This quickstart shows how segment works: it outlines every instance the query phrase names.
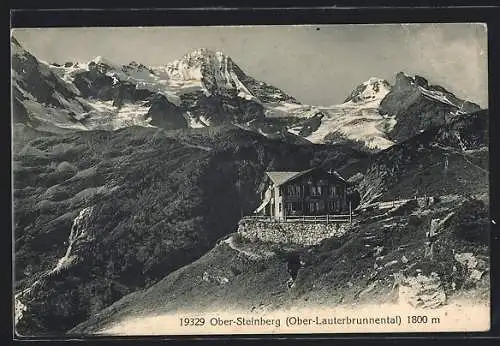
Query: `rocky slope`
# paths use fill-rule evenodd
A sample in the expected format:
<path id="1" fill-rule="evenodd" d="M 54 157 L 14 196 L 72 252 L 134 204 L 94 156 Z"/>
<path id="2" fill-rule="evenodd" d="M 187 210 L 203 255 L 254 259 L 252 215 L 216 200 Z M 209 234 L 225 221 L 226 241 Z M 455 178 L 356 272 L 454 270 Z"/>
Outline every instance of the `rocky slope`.
<path id="1" fill-rule="evenodd" d="M 453 194 L 466 194 L 489 193 L 489 120 L 487 111 L 480 111 L 475 113 L 458 115 L 450 123 L 430 129 L 374 155 L 370 160 L 371 162 L 359 187 L 364 203 L 368 203 L 372 200 L 382 199 L 389 200 L 411 198 L 415 196 Z"/>
<path id="2" fill-rule="evenodd" d="M 70 331 L 69 334 L 122 334 L 135 328 L 133 333 L 144 334 L 155 332 L 137 324 L 136 319 L 159 318 L 175 311 L 195 312 L 210 311 L 269 312 L 328 305 L 340 308 L 368 304 L 403 304 L 413 308 L 440 309 L 451 306 L 455 310 L 472 303 L 485 308 L 480 313 L 487 314 L 489 295 L 489 247 L 488 150 L 488 117 L 485 111 L 470 115 L 461 115 L 449 124 L 426 131 L 411 139 L 365 159 L 364 173 L 354 174 L 361 164 L 351 165 L 349 174 L 363 194 L 362 205 L 349 228 L 324 240 L 312 241 L 308 238 L 300 245 L 301 234 L 280 238 L 268 229 L 261 237 L 249 236 L 248 222 L 241 222 L 236 232 L 219 241 L 214 248 L 198 260 L 172 273 L 148 289 L 130 294 Z M 426 235 L 434 223 L 438 236 L 432 257 L 426 256 Z M 297 275 L 290 288 L 290 261 L 298 257 L 302 263 L 297 269 Z M 411 198 L 406 203 L 372 203 L 370 208 L 365 207 L 369 202 Z M 449 155 L 449 163 L 443 173 L 443 154 Z M 285 242 L 292 237 L 300 241 Z M 274 234 L 279 238 L 271 239 L 269 234 Z M 429 200 L 419 197 L 432 195 Z M 414 180 L 421 175 L 422 181 Z"/>
<path id="3" fill-rule="evenodd" d="M 109 335 L 147 335 L 175 329 L 161 323 L 163 316 L 180 311 L 186 314 L 220 311 L 261 314 L 307 307 L 311 309 L 334 306 L 338 309 L 355 307 L 357 312 L 367 304 L 380 304 L 387 306 L 394 304 L 406 304 L 413 308 L 431 309 L 435 312 L 448 306 L 457 311 L 464 302 L 474 301 L 477 306 L 484 306 L 480 313 L 487 314 L 489 295 L 488 207 L 483 201 L 472 199 L 456 198 L 438 202 L 428 206 L 411 203 L 389 210 L 378 210 L 358 216 L 356 221 L 342 236 L 325 240 L 316 245 L 308 246 L 286 245 L 249 239 L 237 232 L 221 242 L 197 261 L 172 273 L 150 288 L 128 295 L 70 331 L 68 335 L 92 334 Z M 429 230 L 430 219 L 440 218 L 439 238 L 435 245 L 433 257 L 425 257 L 425 233 Z M 301 263 L 291 286 L 289 267 L 295 256 Z M 155 328 L 146 322 L 150 316 L 155 318 Z M 464 228 L 468 230 L 468 237 L 463 232 Z"/>
<path id="4" fill-rule="evenodd" d="M 486 113 L 479 113 L 474 117 L 468 116 L 449 125 L 425 132 L 414 138 L 371 157 L 368 153 L 340 145 L 295 145 L 270 139 L 236 127 L 213 127 L 202 129 L 167 131 L 150 128 L 132 127 L 113 132 L 101 131 L 82 132 L 65 136 L 38 132 L 23 125 L 16 126 L 14 154 L 14 187 L 15 209 L 17 330 L 22 335 L 57 335 L 90 318 L 90 325 L 95 326 L 93 316 L 123 296 L 154 284 L 163 277 L 169 283 L 169 273 L 179 269 L 186 281 L 180 287 L 191 287 L 197 274 L 189 271 L 200 263 L 209 283 L 219 285 L 222 277 L 231 281 L 225 263 L 235 263 L 231 275 L 240 277 L 221 291 L 209 289 L 203 285 L 195 289 L 206 304 L 221 302 L 214 297 L 233 297 L 225 302 L 251 308 L 256 305 L 290 306 L 301 300 L 288 300 L 286 290 L 274 297 L 274 293 L 286 278 L 280 256 L 296 247 L 249 244 L 244 253 L 276 253 L 278 257 L 267 259 L 259 266 L 235 262 L 234 250 L 221 243 L 199 261 L 184 267 L 204 254 L 222 237 L 235 231 L 238 219 L 257 207 L 262 177 L 266 170 L 294 170 L 321 164 L 355 178 L 361 171 L 361 179 L 357 179 L 364 203 L 413 196 L 416 189 L 430 184 L 411 184 L 409 179 L 420 171 L 430 171 L 429 183 L 440 177 L 432 168 L 442 163 L 442 154 L 433 154 L 433 150 L 443 150 L 452 155 L 464 144 L 468 150 L 458 152 L 456 161 L 451 159 L 446 175 L 456 179 L 445 185 L 449 178 L 439 180 L 425 193 L 441 197 L 431 209 L 431 214 L 441 218 L 451 212 L 467 199 L 462 194 L 467 185 L 475 188 L 468 192 L 487 202 L 487 173 L 478 169 L 487 165 Z M 340 240 L 342 251 L 349 251 L 351 242 L 358 243 L 364 237 L 381 237 L 380 229 L 394 223 L 392 215 L 376 216 L 364 211 L 346 239 Z M 170 284 L 165 287 L 160 283 L 146 291 L 157 297 L 156 287 L 161 287 L 161 295 L 172 298 L 162 311 L 166 311 L 183 302 L 197 300 L 180 293 Z M 460 236 L 474 243 L 456 251 L 468 252 L 475 247 L 474 241 L 485 241 L 484 224 L 477 235 L 474 227 L 464 226 Z M 340 282 L 336 276 L 324 282 L 317 261 L 324 257 L 321 251 L 308 259 L 316 263 L 309 268 L 314 278 L 330 289 Z M 415 246 L 421 249 L 428 219 L 427 205 L 414 208 L 421 236 Z M 361 290 L 374 282 L 356 281 L 349 290 L 344 287 L 332 297 L 357 300 L 355 290 Z M 148 296 L 138 299 L 137 294 L 124 298 L 127 306 L 134 300 L 134 311 L 143 311 L 145 302 L 164 308 Z M 354 281 L 358 271 L 374 274 L 364 261 L 354 261 L 344 270 Z M 304 286 L 300 292 L 313 303 L 321 296 L 318 284 Z M 113 320 L 131 311 L 122 309 L 122 302 L 99 315 Z M 411 215 L 402 215 L 400 232 L 410 232 Z M 260 279 L 268 282 L 259 291 L 259 298 L 248 293 Z M 410 257 L 413 253 L 398 248 L 398 255 Z M 481 220 L 475 214 L 467 217 L 474 225 Z M 468 179 L 456 190 L 449 190 L 462 179 Z M 382 287 L 386 290 L 390 280 L 387 276 Z M 210 272 L 221 266 L 221 275 Z M 248 304 L 240 302 L 243 297 L 249 297 Z M 488 209 L 479 205 L 480 214 Z M 474 127 L 477 132 L 462 131 Z M 372 243 L 372 247 L 388 245 Z"/>
<path id="5" fill-rule="evenodd" d="M 62 80 L 55 75 L 46 64 L 41 63 L 32 55 L 23 49 L 13 37 L 11 43 L 12 65 L 13 122 L 27 123 L 42 130 L 57 132 L 63 132 L 69 128 L 84 129 L 80 121 L 80 114 L 88 112 L 90 107 L 79 97 L 79 92 L 73 85 Z"/>
<path id="6" fill-rule="evenodd" d="M 154 283 L 169 273 L 195 260 L 211 248 L 220 237 L 233 232 L 241 215 L 251 213 L 258 205 L 262 178 L 266 170 L 300 170 L 320 162 L 327 168 L 348 168 L 368 154 L 347 147 L 299 145 L 268 139 L 252 132 L 229 126 L 173 131 L 140 127 L 129 127 L 115 131 L 86 131 L 63 135 L 39 132 L 24 125 L 15 125 L 13 163 L 14 183 L 15 261 L 17 330 L 20 335 L 57 335 L 75 326 L 126 294 Z"/>

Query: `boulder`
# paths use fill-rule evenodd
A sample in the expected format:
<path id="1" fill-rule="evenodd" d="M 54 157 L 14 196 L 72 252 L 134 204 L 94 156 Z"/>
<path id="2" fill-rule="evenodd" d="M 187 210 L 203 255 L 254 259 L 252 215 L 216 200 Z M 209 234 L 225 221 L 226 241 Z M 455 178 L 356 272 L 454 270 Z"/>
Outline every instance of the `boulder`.
<path id="1" fill-rule="evenodd" d="M 63 161 L 57 166 L 56 171 L 60 173 L 71 173 L 75 174 L 78 170 L 77 167 L 66 161 Z"/>
<path id="2" fill-rule="evenodd" d="M 399 282 L 399 301 L 404 304 L 408 304 L 416 308 L 436 308 L 446 303 L 446 295 L 438 273 L 432 272 L 429 276 L 423 275 L 419 273 L 417 276 L 404 277 L 403 275 L 398 276 Z"/>
<path id="3" fill-rule="evenodd" d="M 462 266 L 466 268 L 467 275 L 466 279 L 466 283 L 470 284 L 474 284 L 482 278 L 484 273 L 489 270 L 487 262 L 481 259 L 476 258 L 472 253 L 466 252 L 468 253 L 456 253 L 454 257 L 456 261 L 460 263 Z"/>

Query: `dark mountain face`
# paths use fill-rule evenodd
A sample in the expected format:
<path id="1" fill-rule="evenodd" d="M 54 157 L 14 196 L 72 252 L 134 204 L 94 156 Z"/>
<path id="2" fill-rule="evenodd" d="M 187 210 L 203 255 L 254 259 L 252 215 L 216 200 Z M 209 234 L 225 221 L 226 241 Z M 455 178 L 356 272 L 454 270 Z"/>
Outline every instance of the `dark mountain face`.
<path id="1" fill-rule="evenodd" d="M 218 125 L 231 122 L 239 123 L 243 123 L 254 120 L 261 120 L 265 118 L 262 105 L 252 100 L 248 100 L 234 96 L 233 97 L 222 95 L 206 95 L 202 92 L 197 92 L 181 95 L 182 104 L 180 108 L 190 112 L 190 115 L 197 119 L 203 118 L 209 121 L 210 124 Z"/>
<path id="2" fill-rule="evenodd" d="M 478 105 L 459 99 L 454 95 L 443 88 L 439 86 L 430 86 L 425 78 L 418 76 L 413 77 L 407 76 L 402 73 L 398 73 L 396 77 L 396 82 L 392 89 L 384 98 L 381 102 L 379 108 L 380 114 L 394 115 L 397 122 L 390 133 L 390 137 L 395 141 L 399 142 L 409 138 L 427 129 L 445 124 L 453 119 L 458 114 L 468 113 L 480 110 Z"/>
<path id="3" fill-rule="evenodd" d="M 112 100 L 114 97 L 115 91 L 113 87 L 113 79 L 102 72 L 95 68 L 74 75 L 74 84 L 80 91 L 83 96 L 88 98 L 92 97 L 101 100 Z"/>
<path id="4" fill-rule="evenodd" d="M 136 85 L 132 83 L 126 82 L 118 82 L 115 87 L 115 91 L 113 101 L 113 106 L 120 108 L 124 103 L 134 103 L 142 101 L 147 101 L 152 100 L 155 95 L 159 97 L 163 96 L 166 101 L 166 99 L 163 95 L 154 93 L 144 89 L 138 89 Z M 173 108 L 175 106 L 172 104 Z"/>
<path id="5" fill-rule="evenodd" d="M 74 91 L 70 90 L 70 87 L 54 74 L 45 66 L 39 63 L 35 57 L 23 49 L 14 38 L 11 44 L 11 63 L 13 86 L 13 118 L 14 122 L 37 124 L 38 122 L 32 118 L 25 105 L 26 100 L 37 102 L 42 107 L 51 107 L 57 109 L 62 117 L 69 122 L 74 122 L 76 114 L 74 109 L 78 107 L 81 112 L 88 111 L 88 107 L 76 99 L 76 95 Z M 69 103 L 73 104 L 71 108 L 67 107 Z"/>
<path id="6" fill-rule="evenodd" d="M 38 102 L 51 105 L 57 107 L 62 107 L 62 104 L 53 96 L 54 92 L 59 92 L 64 97 L 70 98 L 75 96 L 75 94 L 71 92 L 58 80 L 54 74 L 40 66 L 37 59 L 26 51 L 12 54 L 11 65 L 14 72 L 21 77 L 18 81 L 19 86 L 35 97 Z M 18 44 L 16 40 L 13 43 L 17 50 L 23 49 Z"/>
<path id="7" fill-rule="evenodd" d="M 145 117 L 152 119 L 150 123 L 151 125 L 166 129 L 180 129 L 188 127 L 187 121 L 183 115 L 184 113 L 183 111 L 168 101 L 166 97 L 162 95 L 155 95 L 151 101 L 149 110 Z"/>

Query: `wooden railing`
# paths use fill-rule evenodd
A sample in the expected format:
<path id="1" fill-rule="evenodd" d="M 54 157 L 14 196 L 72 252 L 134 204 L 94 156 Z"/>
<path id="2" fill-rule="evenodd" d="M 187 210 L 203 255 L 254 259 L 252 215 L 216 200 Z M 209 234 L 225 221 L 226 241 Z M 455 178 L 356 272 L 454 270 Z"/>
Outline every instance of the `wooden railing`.
<path id="1" fill-rule="evenodd" d="M 241 220 L 253 220 L 257 221 L 278 222 L 300 222 L 323 223 L 327 223 L 352 222 L 353 215 L 346 214 L 342 214 L 332 215 L 328 214 L 326 215 L 307 215 L 287 216 L 284 218 L 278 219 L 271 216 L 255 215 L 250 216 L 246 216 Z"/>
<path id="2" fill-rule="evenodd" d="M 357 210 L 365 210 L 369 208 L 382 209 L 387 209 L 401 206 L 408 202 L 412 200 L 423 201 L 424 201 L 431 196 L 426 196 L 424 197 L 418 197 L 407 199 L 401 199 L 389 201 L 382 201 L 365 204 L 358 206 Z"/>

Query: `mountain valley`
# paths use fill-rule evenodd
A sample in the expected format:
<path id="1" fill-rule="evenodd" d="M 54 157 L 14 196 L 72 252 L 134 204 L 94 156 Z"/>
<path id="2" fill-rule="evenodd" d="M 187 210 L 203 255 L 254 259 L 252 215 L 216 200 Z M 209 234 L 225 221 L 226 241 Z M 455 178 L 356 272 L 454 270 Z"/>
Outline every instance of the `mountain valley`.
<path id="1" fill-rule="evenodd" d="M 14 230 L 16 332 L 22 336 L 45 336 L 107 334 L 117 322 L 123 332 L 132 318 L 165 314 L 183 309 L 190 311 L 237 308 L 251 313 L 325 304 L 343 306 L 407 301 L 426 308 L 442 307 L 464 298 L 486 304 L 489 297 L 489 111 L 472 102 L 461 98 L 422 77 L 395 72 L 395 84 L 372 76 L 354 88 L 340 105 L 307 105 L 276 87 L 250 77 L 227 55 L 201 48 L 162 66 L 146 66 L 135 61 L 123 66 L 99 57 L 87 62 L 41 62 L 12 38 L 12 151 Z M 263 181 L 267 171 L 300 171 L 316 166 L 339 173 L 349 181 L 349 198 L 354 204 L 354 218 L 342 235 L 321 239 L 312 245 L 260 241 L 246 237 L 241 222 L 259 206 L 265 187 Z M 439 236 L 432 259 L 426 255 L 427 234 L 434 220 L 439 220 Z M 291 257 L 299 257 L 302 263 L 291 283 L 288 267 Z M 416 289 L 418 279 L 427 284 L 436 278 L 430 297 Z"/>

